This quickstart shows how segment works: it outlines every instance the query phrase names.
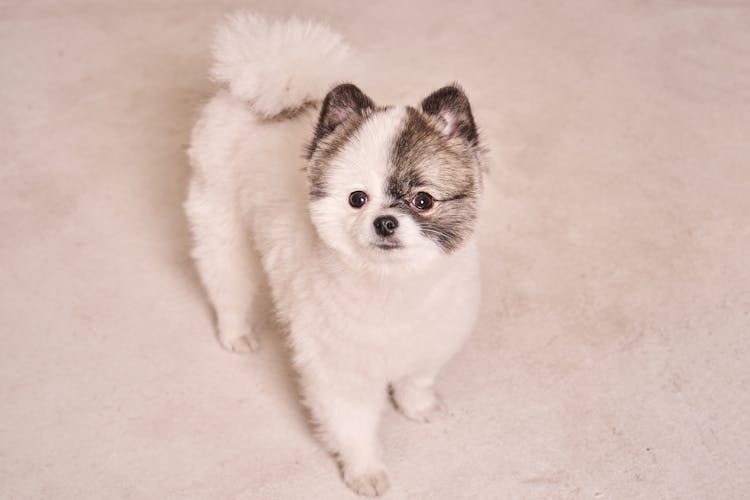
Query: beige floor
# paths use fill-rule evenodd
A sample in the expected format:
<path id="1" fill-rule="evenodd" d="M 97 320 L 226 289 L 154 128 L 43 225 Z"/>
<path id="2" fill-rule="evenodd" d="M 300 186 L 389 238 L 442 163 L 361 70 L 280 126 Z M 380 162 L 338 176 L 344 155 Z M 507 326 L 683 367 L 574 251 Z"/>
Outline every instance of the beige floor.
<path id="1" fill-rule="evenodd" d="M 369 70 L 361 86 L 382 103 L 413 103 L 441 84 L 457 79 L 466 87 L 494 158 L 483 230 L 485 297 L 480 328 L 439 380 L 450 413 L 439 423 L 418 426 L 388 410 L 382 432 L 394 487 L 388 498 L 431 499 L 742 499 L 750 492 L 750 2 L 736 1 L 531 2 L 521 1 L 470 3 L 342 2 L 257 2 L 256 9 L 273 16 L 295 13 L 327 20 L 360 48 Z M 5 1 L 0 4 L 0 493 L 2 499 L 350 498 L 334 465 L 309 435 L 276 333 L 263 331 L 264 351 L 250 358 L 224 354 L 212 337 L 210 314 L 186 253 L 187 235 L 180 207 L 187 176 L 184 148 L 196 109 L 210 93 L 206 75 L 208 29 L 234 2 L 188 1 Z"/>

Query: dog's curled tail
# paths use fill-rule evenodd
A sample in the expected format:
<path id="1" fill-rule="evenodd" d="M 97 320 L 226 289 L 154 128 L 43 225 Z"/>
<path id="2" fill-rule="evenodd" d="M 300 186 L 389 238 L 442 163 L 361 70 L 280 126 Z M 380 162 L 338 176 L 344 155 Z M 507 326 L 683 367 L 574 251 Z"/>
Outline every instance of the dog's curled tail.
<path id="1" fill-rule="evenodd" d="M 272 22 L 244 10 L 229 15 L 217 28 L 212 48 L 214 62 L 211 71 L 211 79 L 227 85 L 231 93 L 250 104 L 255 112 L 263 117 L 270 118 L 321 99 L 335 82 L 345 81 L 352 78 L 351 50 L 341 36 L 322 24 L 292 18 L 284 21 Z"/>

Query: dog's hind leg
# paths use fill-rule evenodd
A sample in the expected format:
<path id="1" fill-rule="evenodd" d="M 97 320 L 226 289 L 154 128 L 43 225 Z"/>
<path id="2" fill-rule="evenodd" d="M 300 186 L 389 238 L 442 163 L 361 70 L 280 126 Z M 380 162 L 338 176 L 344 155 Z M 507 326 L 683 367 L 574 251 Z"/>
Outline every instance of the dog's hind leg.
<path id="1" fill-rule="evenodd" d="M 257 290 L 260 277 L 260 263 L 252 244 L 251 236 L 244 225 L 238 208 L 232 196 L 223 196 L 204 187 L 200 178 L 196 177 L 191 181 L 188 198 L 185 204 L 185 210 L 190 222 L 193 239 L 192 255 L 209 298 L 215 310 L 218 340 L 225 349 L 236 352 L 244 352 L 257 349 L 258 341 L 248 317 L 253 298 Z"/>

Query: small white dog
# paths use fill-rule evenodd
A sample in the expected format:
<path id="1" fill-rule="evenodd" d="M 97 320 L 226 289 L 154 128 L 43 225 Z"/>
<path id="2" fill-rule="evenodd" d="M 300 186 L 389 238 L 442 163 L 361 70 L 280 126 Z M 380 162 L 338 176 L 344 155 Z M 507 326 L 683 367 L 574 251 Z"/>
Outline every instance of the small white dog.
<path id="1" fill-rule="evenodd" d="M 469 102 L 459 86 L 445 86 L 430 95 L 417 106 L 378 106 L 353 84 L 331 85 L 345 79 L 350 52 L 340 36 L 321 25 L 293 20 L 273 24 L 249 13 L 236 13 L 219 27 L 214 45 L 213 79 L 225 86 L 207 103 L 194 129 L 189 154 L 193 172 L 185 208 L 194 238 L 192 255 L 216 313 L 219 342 L 230 351 L 243 352 L 257 347 L 248 312 L 264 270 L 279 317 L 287 327 L 301 390 L 323 443 L 339 460 L 346 483 L 358 494 L 374 496 L 388 490 L 388 479 L 378 447 L 378 422 L 390 389 L 393 402 L 404 415 L 418 421 L 429 421 L 442 406 L 432 387 L 438 370 L 458 350 L 474 326 L 480 299 L 478 256 L 474 233 L 482 182 L 482 156 Z"/>

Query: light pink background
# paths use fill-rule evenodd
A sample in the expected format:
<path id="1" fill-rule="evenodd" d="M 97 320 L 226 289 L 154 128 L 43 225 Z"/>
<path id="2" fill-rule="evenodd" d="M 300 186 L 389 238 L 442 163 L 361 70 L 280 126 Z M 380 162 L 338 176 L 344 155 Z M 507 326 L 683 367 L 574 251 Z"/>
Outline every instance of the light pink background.
<path id="1" fill-rule="evenodd" d="M 517 2 L 254 2 L 254 9 L 274 17 L 294 13 L 327 21 L 360 48 L 369 76 L 358 84 L 380 103 L 414 103 L 442 84 L 458 79 L 465 86 L 494 157 L 482 232 L 485 298 L 479 328 L 438 382 L 450 413 L 437 424 L 417 425 L 387 411 L 382 432 L 394 487 L 387 498 L 440 499 L 741 499 L 750 489 L 750 4 L 743 1 Z M 247 358 L 222 352 L 213 338 L 210 314 L 187 254 L 188 236 L 180 206 L 188 173 L 184 149 L 196 110 L 211 92 L 207 79 L 209 28 L 238 1 L 30 1 L 3 1 L 0 13 L 0 497 L 87 499 L 351 498 L 334 465 L 313 440 L 298 404 L 280 340 L 271 325 L 262 333 L 263 352 Z"/>

